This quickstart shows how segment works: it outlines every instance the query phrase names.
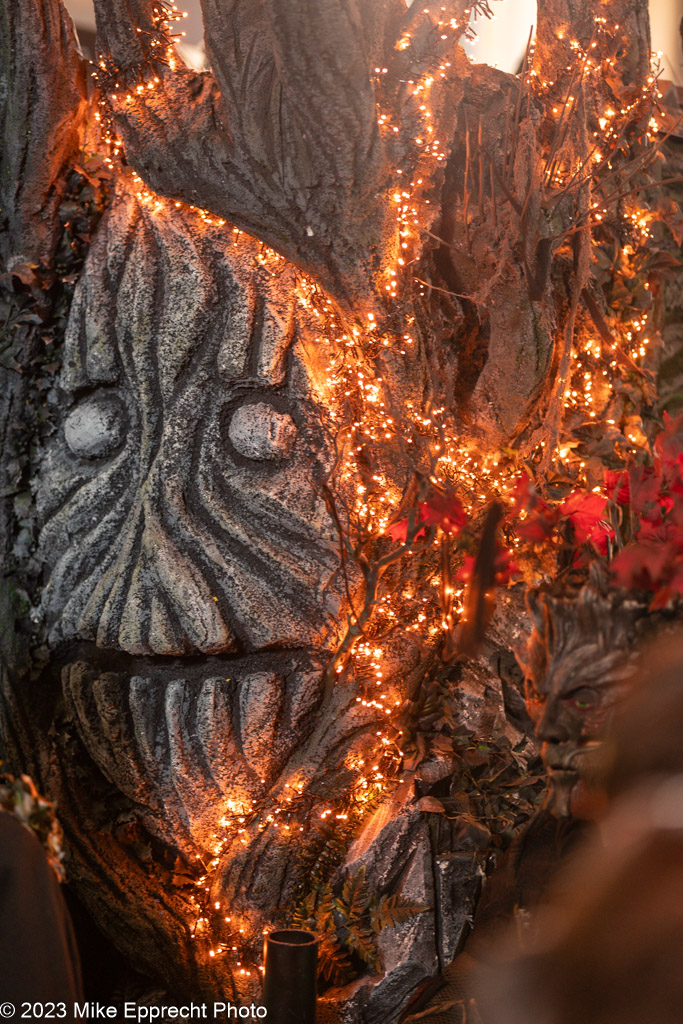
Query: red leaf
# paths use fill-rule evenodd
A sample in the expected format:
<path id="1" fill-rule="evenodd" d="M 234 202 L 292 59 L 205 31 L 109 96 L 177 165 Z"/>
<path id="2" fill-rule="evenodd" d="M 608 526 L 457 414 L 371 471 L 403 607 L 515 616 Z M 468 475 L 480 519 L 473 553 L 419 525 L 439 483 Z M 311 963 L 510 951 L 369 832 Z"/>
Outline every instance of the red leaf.
<path id="1" fill-rule="evenodd" d="M 631 506 L 633 512 L 640 516 L 648 516 L 662 491 L 663 480 L 655 474 L 653 468 L 639 466 L 629 471 L 629 483 Z"/>
<path id="2" fill-rule="evenodd" d="M 409 519 L 407 518 L 398 522 L 387 528 L 386 533 L 392 540 L 403 543 L 407 543 L 407 536 Z M 415 532 L 413 538 L 415 540 L 425 535 L 425 530 L 423 526 Z M 418 510 L 418 514 L 413 525 L 418 525 L 421 521 L 420 515 Z"/>
<path id="3" fill-rule="evenodd" d="M 664 428 L 655 439 L 654 445 L 658 470 L 666 484 L 672 488 L 683 480 L 683 412 L 672 418 L 665 411 L 664 416 Z"/>
<path id="4" fill-rule="evenodd" d="M 421 521 L 428 525 L 438 525 L 445 533 L 458 534 L 467 521 L 467 516 L 460 501 L 455 494 L 450 492 L 441 494 L 436 492 L 419 505 Z"/>
<path id="5" fill-rule="evenodd" d="M 630 490 L 628 473 L 624 470 L 620 471 L 604 470 L 604 484 L 605 490 L 610 500 L 615 501 L 620 505 L 628 504 L 630 501 Z"/>
<path id="6" fill-rule="evenodd" d="M 668 583 L 670 590 L 678 596 L 683 598 L 683 557 L 679 556 L 674 563 L 670 574 Z"/>
<path id="7" fill-rule="evenodd" d="M 674 540 L 676 531 L 675 526 L 671 521 L 666 521 L 661 516 L 658 520 L 648 519 L 642 521 L 637 532 L 637 538 L 638 542 L 664 544 Z"/>
<path id="8" fill-rule="evenodd" d="M 515 530 L 520 538 L 533 543 L 543 542 L 549 539 L 559 519 L 559 511 L 547 506 L 516 525 Z"/>
<path id="9" fill-rule="evenodd" d="M 567 497 L 560 507 L 560 512 L 569 518 L 574 528 L 576 539 L 579 544 L 592 541 L 598 544 L 603 542 L 605 536 L 611 532 L 609 525 L 603 519 L 607 502 L 604 496 L 591 492 L 587 494 L 576 489 Z"/>
<path id="10" fill-rule="evenodd" d="M 407 540 L 407 536 L 408 518 L 402 520 L 387 528 L 386 533 L 392 540 L 397 541 L 404 542 Z"/>
<path id="11" fill-rule="evenodd" d="M 440 492 L 436 491 L 425 501 L 420 503 L 415 511 L 413 528 L 419 527 L 412 537 L 415 541 L 426 534 L 425 526 L 438 526 L 447 533 L 458 534 L 467 521 L 467 516 L 459 499 L 451 492 Z M 392 540 L 406 543 L 408 534 L 409 517 L 387 528 L 386 532 Z"/>
<path id="12" fill-rule="evenodd" d="M 466 583 L 470 582 L 473 576 L 474 566 L 476 560 L 474 556 L 469 555 L 465 555 L 463 564 L 456 574 L 457 578 Z"/>
<path id="13" fill-rule="evenodd" d="M 668 544 L 639 543 L 631 543 L 619 553 L 613 560 L 610 567 L 616 581 L 620 585 L 628 588 L 637 587 L 645 589 L 655 589 L 663 580 L 663 574 L 674 553 Z"/>
<path id="14" fill-rule="evenodd" d="M 506 519 L 511 519 L 524 510 L 529 511 L 533 509 L 538 505 L 540 500 L 538 495 L 529 476 L 524 472 L 517 479 L 513 487 L 510 492 L 512 503 L 507 514 Z"/>
<path id="15" fill-rule="evenodd" d="M 648 611 L 654 611 L 665 607 L 669 602 L 672 596 L 671 589 L 668 584 L 658 588 L 648 607 Z"/>
<path id="16" fill-rule="evenodd" d="M 660 586 L 656 590 L 655 595 L 650 605 L 650 610 L 656 610 L 665 607 L 673 597 L 683 597 L 683 557 L 679 556 L 669 567 L 668 577 L 665 584 Z"/>
<path id="17" fill-rule="evenodd" d="M 500 585 L 505 585 L 509 583 L 512 577 L 520 573 L 519 565 L 513 561 L 512 552 L 506 548 L 499 547 L 494 562 L 495 578 L 495 582 Z"/>
<path id="18" fill-rule="evenodd" d="M 683 548 L 683 495 L 674 494 L 673 496 L 672 506 L 670 512 L 670 519 L 675 528 L 675 538 L 681 551 Z"/>

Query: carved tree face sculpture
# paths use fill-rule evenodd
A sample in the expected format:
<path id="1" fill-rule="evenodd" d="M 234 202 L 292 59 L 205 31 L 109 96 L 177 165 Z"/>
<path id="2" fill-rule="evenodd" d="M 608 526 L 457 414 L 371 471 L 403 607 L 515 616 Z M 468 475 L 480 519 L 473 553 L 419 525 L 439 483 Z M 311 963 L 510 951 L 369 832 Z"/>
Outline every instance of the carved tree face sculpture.
<path id="1" fill-rule="evenodd" d="M 312 730 L 322 691 L 322 669 L 339 639 L 342 605 L 336 533 L 317 485 L 329 471 L 332 455 L 314 382 L 317 367 L 302 341 L 302 315 L 296 321 L 294 268 L 247 237 L 233 245 L 222 224 L 207 225 L 190 210 L 160 219 L 139 199 L 129 177 L 123 179 L 95 239 L 70 314 L 60 384 L 66 399 L 63 427 L 48 448 L 36 485 L 42 524 L 39 551 L 48 569 L 42 602 L 48 641 L 60 664 L 67 726 L 55 742 L 54 785 L 63 792 L 79 793 L 69 750 L 77 736 L 106 785 L 126 799 L 124 818 L 137 821 L 151 838 L 190 861 L 221 856 L 220 823 L 244 815 L 285 784 L 283 773 Z M 114 933 L 136 932 L 143 947 L 161 898 L 186 934 L 192 907 L 170 887 L 165 896 L 140 863 L 126 879 L 125 892 L 140 885 L 140 905 L 123 912 Z M 271 913 L 277 907 L 287 861 L 280 854 L 278 870 L 266 873 L 265 892 L 252 894 L 248 882 L 231 886 L 233 916 L 250 903 Z M 96 826 L 88 840 L 100 862 L 92 877 L 108 887 L 121 847 L 102 857 Z M 93 809 L 69 807 L 61 800 L 68 828 L 82 830 Z M 168 974 L 185 987 L 194 970 L 186 963 Z M 171 928 L 161 943 L 168 951 L 179 938 Z M 252 920 L 247 938 L 258 936 L 261 926 Z"/>
<path id="2" fill-rule="evenodd" d="M 535 733 L 541 744 L 541 755 L 548 772 L 550 810 L 558 817 L 582 813 L 582 806 L 598 781 L 603 761 L 603 742 L 616 708 L 624 697 L 633 674 L 634 656 L 631 649 L 633 626 L 638 609 L 625 607 L 610 599 L 592 585 L 586 584 L 575 599 L 558 598 L 541 591 L 531 591 L 526 599 L 535 629 L 520 660 L 524 669 L 527 709 L 535 727 Z"/>
<path id="3" fill-rule="evenodd" d="M 314 485 L 330 460 L 294 315 L 293 272 L 282 260 L 277 278 L 256 262 L 257 245 L 244 240 L 232 254 L 220 229 L 197 231 L 197 217 L 156 218 L 123 188 L 98 233 L 72 307 L 60 382 L 69 402 L 62 435 L 49 450 L 38 484 L 39 508 L 44 521 L 39 550 L 50 569 L 42 600 L 53 646 L 77 639 L 138 656 L 233 654 L 281 646 L 313 650 L 327 647 L 340 603 L 330 581 L 337 564 L 334 530 Z"/>
<path id="4" fill-rule="evenodd" d="M 407 629 L 388 598 L 404 593 L 422 626 L 425 604 L 437 605 L 432 577 L 415 586 L 417 557 L 386 578 L 374 606 L 381 656 L 363 634 L 371 677 L 325 671 L 341 641 L 347 654 L 369 620 L 352 614 L 389 544 L 385 530 L 409 496 L 409 481 L 456 474 L 477 445 L 491 453 L 514 439 L 531 451 L 536 433 L 556 430 L 576 307 L 561 267 L 553 280 L 552 240 L 540 198 L 544 185 L 536 104 L 516 79 L 489 68 L 471 69 L 459 44 L 475 5 L 450 1 L 447 17 L 403 0 L 233 0 L 201 0 L 211 72 L 197 74 L 180 65 L 170 37 L 173 13 L 165 0 L 97 0 L 99 108 L 87 110 L 78 55 L 61 0 L 0 0 L 7 31 L 8 82 L 0 90 L 0 108 L 11 141 L 0 184 L 9 230 L 0 237 L 8 266 L 56 262 L 59 193 L 78 161 L 83 138 L 111 161 L 112 195 L 87 256 L 68 319 L 57 398 L 61 427 L 38 457 L 33 482 L 41 528 L 36 562 L 44 567 L 38 643 L 47 654 L 28 682 L 15 676 L 6 684 L 16 761 L 32 759 L 66 826 L 79 893 L 113 941 L 180 991 L 258 993 L 258 982 L 232 953 L 259 946 L 263 927 L 295 888 L 298 843 L 352 786 L 381 789 L 386 723 L 407 698 L 441 633 L 440 612 L 422 638 Z M 531 676 L 557 729 L 546 741 L 546 758 L 558 776 L 588 762 L 599 710 L 580 718 L 575 685 L 561 673 L 562 643 Z M 411 925 L 384 978 L 396 1014 L 411 988 L 438 967 L 434 919 Z M 389 843 L 375 868 L 378 891 L 394 892 L 405 883 L 417 904 L 436 906 L 429 829 L 397 865 Z M 345 514 L 355 516 L 363 542 L 338 553 Z M 601 693 L 594 650 L 583 659 L 589 686 Z M 540 21 L 566 20 L 562 3 L 542 5 Z M 555 35 L 537 60 L 555 72 Z M 593 6 L 582 0 L 578 23 L 592 25 Z M 643 0 L 621 19 L 643 19 Z M 328 502 L 332 479 L 342 513 Z M 207 936 L 221 941 L 211 960 Z"/>

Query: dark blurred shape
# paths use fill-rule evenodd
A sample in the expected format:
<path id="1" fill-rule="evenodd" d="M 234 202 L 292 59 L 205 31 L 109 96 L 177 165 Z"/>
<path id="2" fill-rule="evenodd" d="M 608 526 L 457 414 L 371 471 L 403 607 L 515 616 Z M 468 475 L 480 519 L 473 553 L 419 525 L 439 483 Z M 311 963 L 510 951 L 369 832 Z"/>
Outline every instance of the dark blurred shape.
<path id="1" fill-rule="evenodd" d="M 605 786 L 611 797 L 615 797 L 634 787 L 649 777 L 672 775 L 683 771 L 683 630 L 679 630 L 666 640 L 650 648 L 643 660 L 643 669 L 616 723 L 608 757 L 609 764 Z"/>
<path id="2" fill-rule="evenodd" d="M 72 1020 L 74 1002 L 83 998 L 79 963 L 70 920 L 55 876 L 35 835 L 12 815 L 0 810 L 0 1001 L 13 1003 L 19 1012 L 19 1004 L 25 1001 L 33 1003 L 65 1002 L 67 1010 L 65 1020 Z"/>
<path id="3" fill-rule="evenodd" d="M 496 541 L 498 527 L 503 515 L 503 506 L 495 500 L 488 508 L 485 519 L 471 578 L 464 597 L 464 609 L 460 620 L 455 647 L 458 655 L 472 657 L 478 652 L 495 607 Z"/>
<path id="4" fill-rule="evenodd" d="M 488 881 L 477 906 L 473 931 L 468 942 L 467 951 L 471 956 L 485 958 L 502 929 L 515 919 L 523 928 L 528 917 L 544 899 L 560 866 L 576 849 L 592 829 L 588 822 L 568 817 L 559 818 L 542 809 L 532 817 L 505 852 Z"/>
<path id="5" fill-rule="evenodd" d="M 511 936 L 480 974 L 479 1001 L 484 1024 L 679 1024 L 683 1017 L 683 758 L 683 633 L 679 631 L 649 650 L 643 658 L 640 675 L 615 722 L 606 785 L 613 802 L 600 827 L 602 841 L 580 851 L 551 892 L 545 906 L 534 915 L 522 944 Z"/>

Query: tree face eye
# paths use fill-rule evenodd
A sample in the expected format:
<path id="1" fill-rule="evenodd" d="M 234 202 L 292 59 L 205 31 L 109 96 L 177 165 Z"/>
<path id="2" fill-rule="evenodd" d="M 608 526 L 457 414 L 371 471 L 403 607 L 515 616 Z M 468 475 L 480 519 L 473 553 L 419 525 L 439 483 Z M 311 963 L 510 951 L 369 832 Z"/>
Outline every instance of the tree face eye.
<path id="1" fill-rule="evenodd" d="M 539 692 L 535 689 L 527 686 L 525 696 L 527 711 L 532 721 L 536 722 L 539 718 L 543 711 L 543 708 L 547 700 L 547 695 Z"/>
<path id="2" fill-rule="evenodd" d="M 91 395 L 81 401 L 69 412 L 64 424 L 64 435 L 67 445 L 74 455 L 87 459 L 97 459 L 111 455 L 122 443 L 127 432 L 128 425 L 126 411 L 123 403 L 117 395 L 107 391 Z"/>
<path id="3" fill-rule="evenodd" d="M 582 687 L 569 695 L 568 700 L 572 702 L 577 709 L 582 710 L 586 710 L 595 706 L 598 702 L 598 695 L 596 691 L 589 687 Z"/>
<path id="4" fill-rule="evenodd" d="M 290 457 L 297 435 L 297 428 L 290 414 L 280 412 L 267 402 L 260 402 L 242 406 L 235 411 L 231 419 L 228 430 L 228 436 L 236 452 L 243 457 L 257 461 L 272 461 Z"/>

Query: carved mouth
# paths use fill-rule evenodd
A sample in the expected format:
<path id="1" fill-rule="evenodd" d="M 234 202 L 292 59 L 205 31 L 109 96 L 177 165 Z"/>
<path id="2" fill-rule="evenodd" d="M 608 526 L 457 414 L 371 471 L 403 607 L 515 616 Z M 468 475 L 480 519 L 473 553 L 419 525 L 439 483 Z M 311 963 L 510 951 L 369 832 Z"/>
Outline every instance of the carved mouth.
<path id="1" fill-rule="evenodd" d="M 61 677 L 66 709 L 91 759 L 110 782 L 135 804 L 142 821 L 152 834 L 187 853 L 210 847 L 220 817 L 236 806 L 248 806 L 263 798 L 313 726 L 314 715 L 321 698 L 323 659 L 308 649 L 264 651 L 245 656 L 137 657 L 98 650 L 84 643 L 63 666 Z"/>
<path id="2" fill-rule="evenodd" d="M 582 762 L 593 761 L 597 750 L 603 746 L 603 740 L 587 740 L 578 747 L 574 748 L 570 751 L 559 750 L 551 745 L 546 745 L 543 750 L 543 759 L 550 774 L 580 774 L 584 766 Z"/>
<path id="3" fill-rule="evenodd" d="M 88 641 L 65 644 L 51 655 L 52 664 L 65 669 L 78 662 L 85 662 L 96 674 L 111 673 L 127 677 L 140 676 L 151 679 L 162 688 L 179 679 L 191 682 L 200 682 L 209 676 L 233 673 L 240 677 L 244 672 L 263 671 L 286 674 L 294 666 L 310 662 L 322 670 L 326 662 L 326 651 L 307 646 L 295 647 L 274 646 L 236 652 L 231 651 L 209 654 L 196 653 L 180 655 L 176 654 L 135 655 L 123 651 L 102 648 Z"/>

